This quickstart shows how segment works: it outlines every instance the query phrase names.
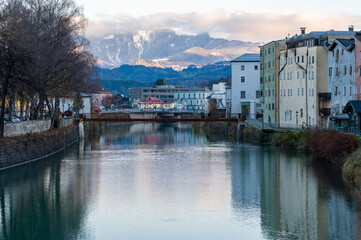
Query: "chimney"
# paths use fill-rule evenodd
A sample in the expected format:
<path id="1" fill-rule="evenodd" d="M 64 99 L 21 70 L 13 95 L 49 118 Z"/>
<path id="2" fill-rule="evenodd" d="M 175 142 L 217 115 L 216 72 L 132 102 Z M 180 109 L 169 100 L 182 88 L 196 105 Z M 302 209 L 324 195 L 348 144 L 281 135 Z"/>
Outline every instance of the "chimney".
<path id="1" fill-rule="evenodd" d="M 355 26 L 351 25 L 348 27 L 348 31 L 354 31 L 354 27 Z"/>
<path id="2" fill-rule="evenodd" d="M 306 28 L 307 27 L 300 27 L 301 33 L 301 34 L 305 34 Z"/>

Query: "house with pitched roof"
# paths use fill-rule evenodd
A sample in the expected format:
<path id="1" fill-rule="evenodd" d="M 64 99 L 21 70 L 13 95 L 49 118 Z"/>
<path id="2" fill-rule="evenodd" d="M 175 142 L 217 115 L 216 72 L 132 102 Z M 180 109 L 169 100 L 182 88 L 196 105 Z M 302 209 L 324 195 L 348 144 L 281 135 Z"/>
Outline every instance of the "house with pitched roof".
<path id="1" fill-rule="evenodd" d="M 137 107 L 140 109 L 158 109 L 167 110 L 176 108 L 174 103 L 166 103 L 159 99 L 155 97 L 146 97 L 142 99 L 137 103 Z"/>
<path id="2" fill-rule="evenodd" d="M 251 54 L 247 53 L 231 61 L 231 76 L 232 96 L 231 111 L 232 117 L 238 117 L 240 114 L 243 119 L 249 118 L 255 119 L 258 113 L 260 113 L 262 108 L 260 102 L 261 93 L 260 88 L 260 54 Z"/>

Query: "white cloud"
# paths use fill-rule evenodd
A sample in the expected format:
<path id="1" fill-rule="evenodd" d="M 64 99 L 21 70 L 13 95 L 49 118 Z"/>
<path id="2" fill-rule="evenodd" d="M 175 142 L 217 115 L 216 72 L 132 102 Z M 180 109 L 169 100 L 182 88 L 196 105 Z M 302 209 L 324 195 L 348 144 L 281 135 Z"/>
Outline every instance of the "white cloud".
<path id="1" fill-rule="evenodd" d="M 108 33 L 117 33 L 142 30 L 151 30 L 163 28 L 172 29 L 179 33 L 196 34 L 203 32 L 207 32 L 213 37 L 217 37 L 226 38 L 232 40 L 237 40 L 259 42 L 265 42 L 286 37 L 288 34 L 293 35 L 299 32 L 299 27 L 303 26 L 307 28 L 307 32 L 311 31 L 338 30 L 346 30 L 349 25 L 354 25 L 356 30 L 361 30 L 361 15 L 352 15 L 344 13 L 326 14 L 309 13 L 286 14 L 267 12 L 239 12 L 231 13 L 220 11 L 211 11 L 207 12 L 197 12 L 181 14 L 167 13 L 168 12 L 139 17 L 134 17 L 122 14 L 110 17 L 99 16 L 98 20 L 93 19 L 89 19 L 87 34 L 90 37 L 101 36 Z"/>

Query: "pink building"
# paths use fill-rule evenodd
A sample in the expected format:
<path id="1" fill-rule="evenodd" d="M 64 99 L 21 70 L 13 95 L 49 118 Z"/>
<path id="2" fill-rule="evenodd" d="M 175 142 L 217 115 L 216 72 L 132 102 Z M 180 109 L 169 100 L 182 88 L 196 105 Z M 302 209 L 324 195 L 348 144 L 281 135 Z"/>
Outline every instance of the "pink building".
<path id="1" fill-rule="evenodd" d="M 355 63 L 355 83 L 356 89 L 355 100 L 361 100 L 361 33 L 356 33 L 355 40 L 355 58 L 356 56 Z"/>
<path id="2" fill-rule="evenodd" d="M 112 93 L 105 89 L 106 88 L 100 87 L 99 88 L 99 89 L 94 90 L 92 94 L 92 105 L 95 106 L 102 106 L 102 99 L 103 99 L 107 96 L 112 96 Z"/>

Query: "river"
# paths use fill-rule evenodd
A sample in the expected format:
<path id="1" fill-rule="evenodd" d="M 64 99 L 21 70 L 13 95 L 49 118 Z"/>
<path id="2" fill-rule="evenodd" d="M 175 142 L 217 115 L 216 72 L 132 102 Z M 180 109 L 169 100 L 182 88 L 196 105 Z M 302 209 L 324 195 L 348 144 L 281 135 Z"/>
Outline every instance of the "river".
<path id="1" fill-rule="evenodd" d="M 122 124 L 106 127 L 101 134 L 92 140 L 74 145 L 68 150 L 43 160 L 0 172 L 0 240 L 67 240 L 84 239 L 107 240 L 126 239 L 182 240 L 275 239 L 361 239 L 361 205 L 346 189 L 339 174 L 333 170 L 316 164 L 306 154 L 272 147 L 223 141 L 211 142 L 208 137 L 193 130 L 190 124 L 141 123 L 137 124 Z"/>

